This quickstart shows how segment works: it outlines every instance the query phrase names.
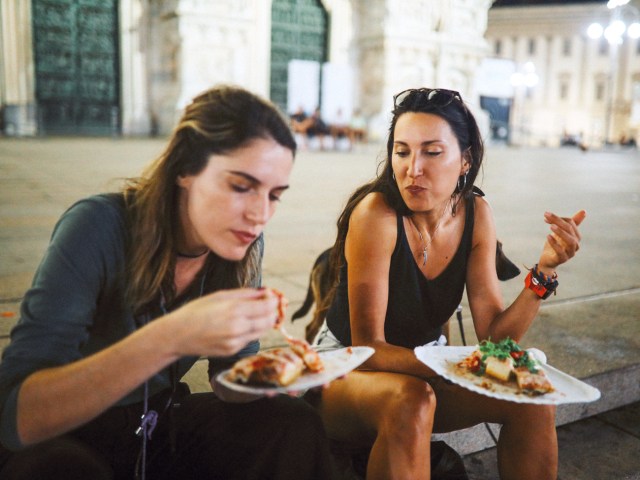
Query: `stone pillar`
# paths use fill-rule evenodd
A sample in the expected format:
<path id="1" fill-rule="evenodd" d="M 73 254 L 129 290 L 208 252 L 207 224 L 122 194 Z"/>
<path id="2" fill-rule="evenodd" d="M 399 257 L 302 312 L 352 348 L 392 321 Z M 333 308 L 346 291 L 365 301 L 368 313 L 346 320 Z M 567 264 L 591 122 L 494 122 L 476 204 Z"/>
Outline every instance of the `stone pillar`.
<path id="1" fill-rule="evenodd" d="M 2 0 L 0 4 L 0 17 L 1 21 L 0 30 L 0 105 L 2 109 L 2 126 L 0 130 L 11 136 L 22 136 L 35 135 L 37 131 L 37 120 L 35 98 L 35 84 L 31 21 L 31 2 L 22 0 Z"/>
<path id="2" fill-rule="evenodd" d="M 487 22 L 487 14 L 493 0 L 479 0 L 472 2 L 462 0 L 351 0 L 354 12 L 354 43 L 360 75 L 359 84 L 360 92 L 359 103 L 364 114 L 369 117 L 372 138 L 384 138 L 389 121 L 393 94 L 408 88 L 421 87 L 437 87 L 458 90 L 466 101 L 473 107 L 478 104 L 478 96 L 474 88 L 475 71 L 486 54 L 488 47 L 484 38 Z M 473 108 L 476 113 L 480 108 Z"/>
<path id="3" fill-rule="evenodd" d="M 171 131 L 183 108 L 199 93 L 217 84 L 229 84 L 240 85 L 265 97 L 269 95 L 271 0 L 164 0 L 149 2 L 150 34 L 149 81 L 151 114 L 159 132 L 166 133 Z"/>
<path id="4" fill-rule="evenodd" d="M 330 16 L 330 26 L 328 52 L 328 58 L 330 62 L 338 64 L 344 64 L 348 65 L 352 63 L 351 52 L 353 33 L 353 17 L 351 5 L 348 0 L 322 0 L 322 3 Z"/>
<path id="5" fill-rule="evenodd" d="M 214 2 L 207 0 L 177 0 L 173 10 L 165 9 L 157 19 L 155 39 L 162 43 L 155 64 L 156 72 L 161 74 L 153 76 L 153 87 L 156 94 L 155 102 L 159 102 L 161 109 L 159 113 L 160 130 L 165 132 L 171 129 L 181 111 L 197 94 L 214 85 L 222 83 L 241 85 L 266 97 L 269 91 L 270 33 L 271 1 L 259 0 L 218 0 Z"/>
<path id="6" fill-rule="evenodd" d="M 146 40 L 144 44 L 146 59 L 147 90 L 150 127 L 152 135 L 170 133 L 175 125 L 176 119 L 178 115 L 177 100 L 180 93 L 180 70 L 182 47 L 179 32 L 178 9 L 180 0 L 144 0 L 145 11 L 143 17 L 146 29 Z"/>
<path id="7" fill-rule="evenodd" d="M 389 83 L 385 76 L 387 65 L 385 44 L 386 24 L 386 0 L 351 0 L 353 12 L 353 37 L 352 52 L 356 75 L 356 94 L 354 100 L 354 107 L 359 108 L 362 114 L 370 123 L 369 139 L 378 140 L 382 135 L 383 126 L 372 124 L 380 115 L 383 110 L 384 99 L 391 90 L 385 87 Z"/>
<path id="8" fill-rule="evenodd" d="M 120 32 L 121 99 L 122 117 L 122 135 L 146 135 L 155 133 L 155 126 L 151 120 L 152 119 L 149 101 L 149 73 L 147 69 L 149 50 L 149 29 L 150 25 L 148 0 L 120 0 L 119 10 Z"/>

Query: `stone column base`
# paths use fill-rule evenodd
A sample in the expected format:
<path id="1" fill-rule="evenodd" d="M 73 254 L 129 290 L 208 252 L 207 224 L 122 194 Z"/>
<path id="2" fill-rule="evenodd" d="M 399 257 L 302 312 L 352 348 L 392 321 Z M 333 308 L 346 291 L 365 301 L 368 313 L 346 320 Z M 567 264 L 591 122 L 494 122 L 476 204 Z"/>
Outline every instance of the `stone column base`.
<path id="1" fill-rule="evenodd" d="M 37 122 L 36 107 L 34 104 L 20 105 L 15 105 L 7 104 L 2 107 L 2 114 L 0 120 L 2 122 L 0 129 L 6 136 L 36 136 L 38 131 Z"/>

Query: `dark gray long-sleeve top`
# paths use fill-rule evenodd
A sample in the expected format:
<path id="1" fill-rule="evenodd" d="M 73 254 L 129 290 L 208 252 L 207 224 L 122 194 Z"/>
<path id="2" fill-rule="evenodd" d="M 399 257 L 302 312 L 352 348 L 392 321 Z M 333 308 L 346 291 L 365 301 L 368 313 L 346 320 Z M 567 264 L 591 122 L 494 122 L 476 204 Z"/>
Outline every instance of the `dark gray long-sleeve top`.
<path id="1" fill-rule="evenodd" d="M 21 305 L 20 319 L 11 333 L 11 342 L 4 351 L 0 365 L 0 442 L 8 448 L 15 450 L 22 448 L 16 426 L 17 398 L 20 387 L 25 378 L 36 371 L 70 363 L 91 355 L 121 340 L 138 328 L 131 310 L 126 304 L 124 298 L 126 225 L 121 195 L 95 195 L 78 202 L 65 212 L 55 227 L 47 250 Z M 210 358 L 210 374 L 229 367 L 237 358 L 259 351 L 258 341 L 251 343 L 231 358 Z M 152 395 L 171 386 L 170 368 L 166 368 L 149 379 L 149 394 Z M 144 390 L 142 384 L 115 405 L 126 405 L 143 400 Z M 178 363 L 178 378 L 182 377 L 196 361 L 198 357 L 184 357 Z"/>

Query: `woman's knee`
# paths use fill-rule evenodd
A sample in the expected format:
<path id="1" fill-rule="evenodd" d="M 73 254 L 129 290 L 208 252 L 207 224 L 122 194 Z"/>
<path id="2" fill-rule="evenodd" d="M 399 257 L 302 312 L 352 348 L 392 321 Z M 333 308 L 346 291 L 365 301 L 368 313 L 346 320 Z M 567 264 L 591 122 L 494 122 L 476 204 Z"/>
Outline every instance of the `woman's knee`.
<path id="1" fill-rule="evenodd" d="M 534 419 L 537 419 L 543 426 L 555 428 L 556 416 L 556 405 L 536 405 L 535 411 L 531 413 Z"/>
<path id="2" fill-rule="evenodd" d="M 407 377 L 407 379 L 399 384 L 397 389 L 388 396 L 385 403 L 383 423 L 386 428 L 406 434 L 413 430 L 417 433 L 422 434 L 426 432 L 431 433 L 436 406 L 436 397 L 431 387 L 428 383 L 412 377 Z"/>
<path id="3" fill-rule="evenodd" d="M 508 414 L 503 424 L 527 425 L 528 429 L 532 425 L 538 428 L 554 428 L 556 417 L 556 407 L 552 405 L 522 404 L 514 404 L 508 405 L 512 407 L 505 410 Z"/>

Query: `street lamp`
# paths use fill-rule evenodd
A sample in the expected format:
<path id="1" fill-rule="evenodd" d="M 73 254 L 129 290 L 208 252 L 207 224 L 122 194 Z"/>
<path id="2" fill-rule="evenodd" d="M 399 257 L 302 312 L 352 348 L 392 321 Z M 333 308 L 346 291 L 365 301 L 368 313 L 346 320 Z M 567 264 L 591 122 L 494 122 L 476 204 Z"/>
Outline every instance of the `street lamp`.
<path id="1" fill-rule="evenodd" d="M 618 68 L 618 50 L 624 39 L 625 33 L 627 37 L 634 39 L 640 38 L 640 24 L 637 20 L 640 16 L 637 9 L 629 4 L 629 0 L 609 0 L 606 7 L 611 11 L 608 25 L 604 26 L 599 23 L 592 23 L 587 30 L 587 34 L 590 38 L 595 39 L 605 38 L 609 45 L 610 59 L 610 69 L 608 77 L 607 101 L 605 119 L 605 129 L 604 133 L 605 143 L 610 143 L 610 137 L 613 117 L 614 93 Z M 631 14 L 634 18 L 632 22 L 625 21 L 625 16 Z"/>
<path id="2" fill-rule="evenodd" d="M 539 81 L 539 77 L 536 71 L 535 65 L 529 61 L 519 67 L 511 76 L 510 80 L 511 84 L 514 88 L 514 104 L 517 115 L 513 115 L 519 120 L 515 123 L 519 126 L 523 143 L 526 143 L 526 123 L 524 101 L 531 89 L 537 85 Z"/>

